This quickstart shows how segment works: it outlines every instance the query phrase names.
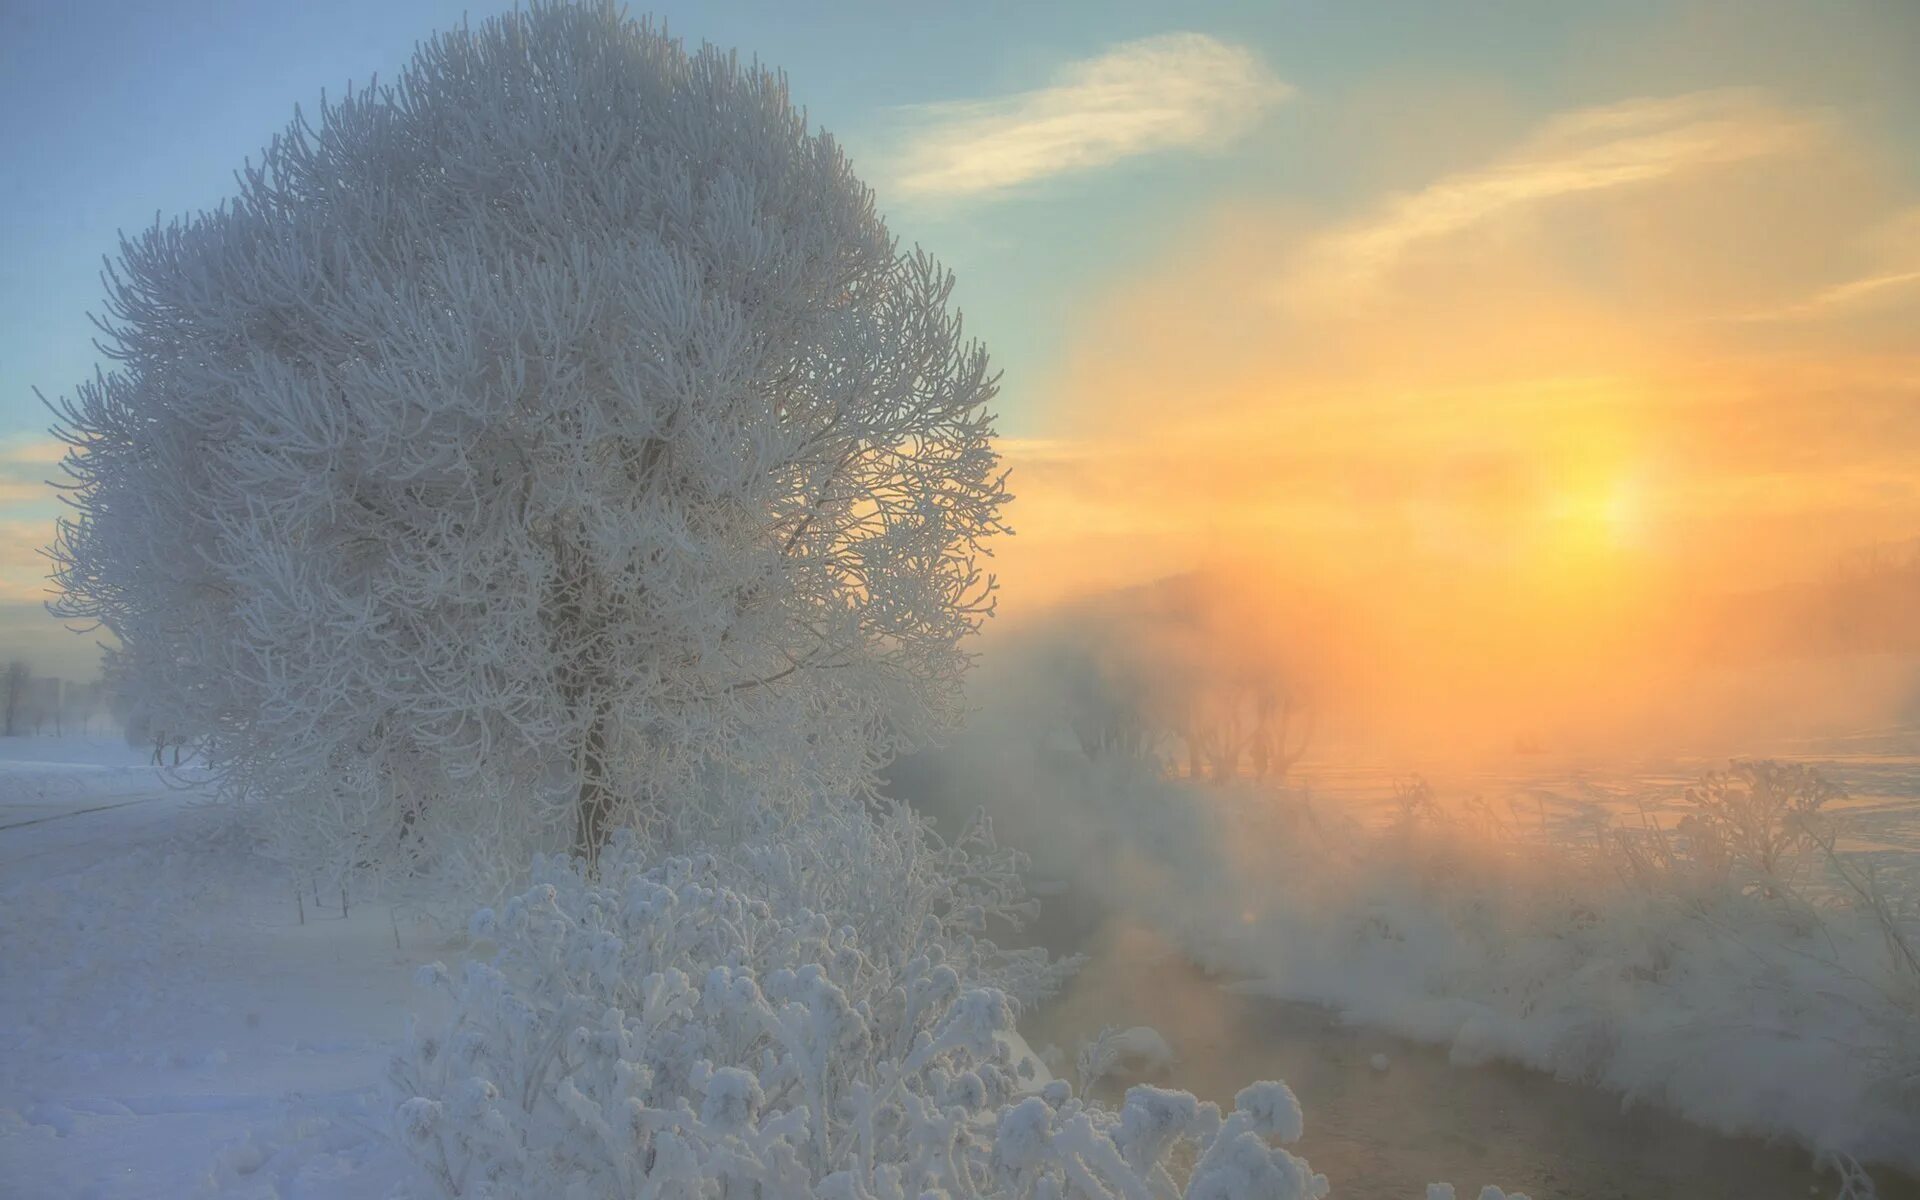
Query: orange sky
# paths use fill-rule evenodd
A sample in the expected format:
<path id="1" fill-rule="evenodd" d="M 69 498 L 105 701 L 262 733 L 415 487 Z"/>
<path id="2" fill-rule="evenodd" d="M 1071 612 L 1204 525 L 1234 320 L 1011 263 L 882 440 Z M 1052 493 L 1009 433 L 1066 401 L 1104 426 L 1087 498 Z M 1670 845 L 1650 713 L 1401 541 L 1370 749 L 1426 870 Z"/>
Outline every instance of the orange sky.
<path id="1" fill-rule="evenodd" d="M 1221 206 L 1171 252 L 1076 322 L 1041 436 L 1011 443 L 1018 537 L 1000 551 L 1007 603 L 1014 608 L 1218 561 L 1246 564 L 1276 586 L 1314 591 L 1375 647 L 1395 646 L 1401 674 L 1491 672 L 1517 679 L 1515 707 L 1556 678 L 1580 678 L 1626 705 L 1659 683 L 1654 665 L 1624 648 L 1672 637 L 1709 598 L 1817 576 L 1853 547 L 1920 536 L 1920 198 L 1831 112 L 1787 106 L 1756 90 L 1722 90 L 1626 101 L 1552 116 L 1513 143 L 1438 171 L 1430 180 L 1335 220 L 1243 200 Z"/>
<path id="2" fill-rule="evenodd" d="M 1763 582 L 1818 564 L 1846 545 L 1920 534 L 1920 196 L 1904 194 L 1873 154 L 1824 113 L 1783 108 L 1756 92 L 1721 91 L 1606 106 L 1552 117 L 1517 145 L 1380 201 L 1358 218 L 1318 225 L 1298 214 L 1241 202 L 1220 208 L 1156 266 L 1087 312 L 1072 331 L 1043 437 L 1014 442 L 1021 542 L 1007 548 L 1009 585 L 1043 593 L 1136 568 L 1107 555 L 1107 540 L 1131 545 L 1134 563 L 1272 543 L 1276 554 L 1351 562 L 1413 557 L 1506 571 L 1579 564 L 1612 572 L 1675 563 L 1739 564 Z"/>

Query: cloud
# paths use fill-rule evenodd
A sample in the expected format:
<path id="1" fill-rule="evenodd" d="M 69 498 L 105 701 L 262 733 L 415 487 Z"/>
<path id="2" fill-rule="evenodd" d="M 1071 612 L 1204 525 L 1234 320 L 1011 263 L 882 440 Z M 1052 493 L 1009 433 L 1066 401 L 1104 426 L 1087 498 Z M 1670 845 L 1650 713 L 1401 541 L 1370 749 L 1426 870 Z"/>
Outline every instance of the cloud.
<path id="1" fill-rule="evenodd" d="M 60 462 L 68 452 L 68 444 L 55 438 L 26 435 L 17 435 L 0 440 L 0 463 L 15 464 L 52 464 Z"/>
<path id="2" fill-rule="evenodd" d="M 0 601 L 13 602 L 21 601 L 44 602 L 49 596 L 48 574 L 51 569 L 42 549 L 51 540 L 52 530 L 51 522 L 25 519 L 0 519 Z"/>
<path id="3" fill-rule="evenodd" d="M 17 436 L 0 438 L 0 510 L 47 509 L 55 502 L 57 491 L 47 481 L 63 477 L 58 466 L 67 449 L 65 444 L 51 437 Z"/>
<path id="4" fill-rule="evenodd" d="M 903 110 L 913 128 L 894 177 L 897 188 L 906 195 L 960 197 L 999 192 L 1046 177 L 1102 167 L 1134 156 L 1187 146 L 1220 146 L 1246 133 L 1266 110 L 1293 93 L 1249 50 L 1197 33 L 1171 33 L 1119 44 L 1099 56 L 1065 65 L 1050 86 L 987 100 L 940 102 Z"/>
<path id="5" fill-rule="evenodd" d="M 1516 148 L 1489 165 L 1448 175 L 1419 191 L 1388 200 L 1363 217 L 1329 231 L 1310 247 L 1282 289 L 1284 297 L 1295 308 L 1343 307 L 1363 302 L 1389 272 L 1421 244 L 1469 231 L 1489 221 L 1556 200 L 1649 184 L 1706 167 L 1780 155 L 1810 145 L 1821 127 L 1818 119 L 1776 107 L 1760 92 L 1748 89 L 1716 89 L 1663 98 L 1638 98 L 1556 115 Z"/>
<path id="6" fill-rule="evenodd" d="M 0 604 L 24 602 L 43 603 L 49 595 L 48 563 L 43 550 L 53 539 L 59 492 L 46 481 L 62 477 L 58 464 L 68 448 L 59 440 L 43 436 L 17 435 L 0 439 Z"/>
<path id="7" fill-rule="evenodd" d="M 1860 239 L 1866 263 L 1855 276 L 1817 289 L 1798 300 L 1739 314 L 1737 321 L 1764 322 L 1832 319 L 1920 300 L 1920 205 L 1894 215 Z"/>
<path id="8" fill-rule="evenodd" d="M 1801 302 L 1745 314 L 1741 319 L 1752 321 L 1773 321 L 1818 318 L 1838 312 L 1881 304 L 1920 291 L 1920 270 L 1880 274 L 1848 281 L 1821 289 Z"/>
<path id="9" fill-rule="evenodd" d="M 74 627 L 51 616 L 44 607 L 55 591 L 48 574 L 54 569 L 44 550 L 54 541 L 59 492 L 45 481 L 62 478 L 58 465 L 68 447 L 54 438 L 28 436 L 0 437 L 0 659 L 26 658 L 36 671 L 78 680 L 99 676 L 99 644 L 110 635 L 96 629 L 77 637 Z"/>

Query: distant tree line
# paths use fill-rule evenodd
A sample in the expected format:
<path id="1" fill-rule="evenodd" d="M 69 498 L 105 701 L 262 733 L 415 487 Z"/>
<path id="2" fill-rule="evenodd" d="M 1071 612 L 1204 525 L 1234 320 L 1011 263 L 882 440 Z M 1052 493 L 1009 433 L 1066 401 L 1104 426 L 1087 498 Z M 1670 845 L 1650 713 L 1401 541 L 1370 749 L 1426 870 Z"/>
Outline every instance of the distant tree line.
<path id="1" fill-rule="evenodd" d="M 18 736 L 93 732 L 96 722 L 105 722 L 113 718 L 105 681 L 75 682 L 51 676 L 36 675 L 25 660 L 15 659 L 7 664 L 0 676 L 0 693 L 4 699 L 4 736 Z"/>
<path id="2" fill-rule="evenodd" d="M 1196 574 L 1126 589 L 1076 605 L 1057 620 L 1035 631 L 1023 654 L 1035 670 L 1019 688 L 1062 718 L 1079 750 L 1092 760 L 1115 755 L 1151 761 L 1167 774 L 1218 783 L 1244 778 L 1283 784 L 1314 738 L 1317 713 L 1311 670 L 1296 651 L 1294 631 L 1267 609 L 1259 595 L 1246 595 L 1226 581 Z M 1042 719 L 1035 731 L 1054 727 Z"/>
<path id="3" fill-rule="evenodd" d="M 1167 773 L 1222 783 L 1241 777 L 1283 783 L 1313 737 L 1316 712 L 1304 685 L 1281 665 L 1252 656 L 1244 662 L 1229 662 L 1223 654 L 1204 658 L 1159 655 L 1136 642 L 1085 639 L 1055 646 L 1053 661 L 1075 743 L 1089 759 L 1118 754 L 1157 761 Z"/>
<path id="4" fill-rule="evenodd" d="M 131 701 L 123 688 L 115 688 L 105 679 L 82 682 L 35 674 L 26 660 L 13 659 L 0 672 L 0 697 L 4 702 L 3 736 L 88 734 L 120 727 L 130 745 L 151 748 L 153 765 L 180 765 L 191 740 L 171 723 L 162 721 L 150 707 Z"/>
<path id="5" fill-rule="evenodd" d="M 1840 556 L 1817 578 L 1768 588 L 1734 593 L 1724 598 L 1714 612 L 1708 648 L 1723 658 L 1746 660 L 1783 655 L 1828 654 L 1920 654 L 1920 538 L 1901 542 L 1872 544 Z"/>

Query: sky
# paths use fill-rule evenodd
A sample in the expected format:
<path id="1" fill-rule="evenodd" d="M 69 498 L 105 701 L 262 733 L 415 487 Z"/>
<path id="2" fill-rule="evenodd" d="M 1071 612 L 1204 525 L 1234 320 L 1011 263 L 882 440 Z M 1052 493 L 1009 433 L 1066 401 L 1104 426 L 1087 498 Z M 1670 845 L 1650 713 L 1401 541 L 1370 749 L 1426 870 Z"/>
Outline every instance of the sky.
<path id="1" fill-rule="evenodd" d="M 1672 603 L 1688 588 L 1762 586 L 1807 575 L 1854 547 L 1920 537 L 1920 78 L 1920 3 L 1727 2 L 1303 3 L 669 4 L 653 10 L 677 35 L 739 48 L 787 71 L 795 100 L 846 145 L 902 241 L 922 243 L 958 274 L 957 301 L 1005 374 L 998 406 L 1017 499 L 999 565 L 1012 608 L 1230 559 L 1340 595 L 1424 588 L 1434 622 L 1530 620 L 1537 642 Z M 233 172 L 303 105 L 401 67 L 418 37 L 506 6 L 469 2 L 0 2 L 0 648 L 75 678 L 91 673 L 92 642 L 40 614 L 58 449 L 36 390 L 56 399 L 94 371 L 100 264 L 121 231 L 215 205 L 233 190 Z"/>

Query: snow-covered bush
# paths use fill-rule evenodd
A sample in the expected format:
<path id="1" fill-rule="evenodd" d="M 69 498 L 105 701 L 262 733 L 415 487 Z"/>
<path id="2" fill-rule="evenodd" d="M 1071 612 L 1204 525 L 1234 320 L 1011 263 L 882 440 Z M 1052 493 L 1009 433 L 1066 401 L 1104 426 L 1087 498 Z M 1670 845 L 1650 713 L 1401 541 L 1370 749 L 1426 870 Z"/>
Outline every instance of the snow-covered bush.
<path id="1" fill-rule="evenodd" d="M 866 790 L 877 763 L 954 716 L 964 652 L 994 590 L 978 565 L 1006 497 L 986 405 L 996 380 L 949 305 L 950 276 L 921 252 L 902 253 L 837 145 L 793 108 L 781 77 L 710 47 L 693 52 L 607 3 L 534 5 L 426 41 L 392 85 L 349 93 L 275 139 L 223 207 L 125 239 L 111 274 L 106 339 L 117 366 L 62 403 L 77 513 L 55 545 L 63 616 L 102 622 L 124 646 L 123 675 L 139 701 L 206 746 L 229 794 L 275 804 L 288 850 L 333 869 L 474 870 L 473 858 L 522 864 L 535 847 L 596 850 L 614 826 L 659 830 L 687 806 L 759 807 Z"/>
<path id="2" fill-rule="evenodd" d="M 933 941 L 906 962 L 871 956 L 853 931 L 804 908 L 781 907 L 722 883 L 730 868 L 714 859 L 676 859 L 646 871 L 627 840 L 611 847 L 596 878 L 548 863 L 530 891 L 475 918 L 474 933 L 498 947 L 493 963 L 469 963 L 458 981 L 437 963 L 421 973 L 446 999 L 444 1016 L 418 1022 L 394 1068 L 397 1132 L 432 1195 L 503 1200 L 555 1197 L 806 1197 L 895 1200 L 927 1196 L 1116 1200 L 1306 1200 L 1326 1194 L 1326 1181 L 1281 1146 L 1301 1136 L 1301 1110 L 1284 1084 L 1260 1083 L 1241 1091 L 1231 1115 L 1183 1093 L 1136 1086 L 1117 1113 L 1081 1103 L 1064 1082 L 1042 1080 L 1007 1051 L 1014 1007 L 1004 992 L 972 982 Z"/>
<path id="3" fill-rule="evenodd" d="M 904 804 L 882 802 L 872 806 L 818 804 L 807 819 L 787 826 L 777 842 L 716 842 L 713 852 L 723 879 L 782 910 L 810 910 L 856 931 L 865 954 L 896 968 L 935 943 L 962 973 L 1003 989 L 1021 1006 L 1050 996 L 1079 964 L 1077 958 L 1051 959 L 1042 947 L 1008 947 L 995 940 L 1017 934 L 1038 911 L 1020 876 L 1026 856 L 996 842 L 991 825 L 980 812 L 951 840 L 940 839 L 926 818 Z"/>
<path id="4" fill-rule="evenodd" d="M 1124 1068 L 1136 1078 L 1153 1078 L 1163 1076 L 1175 1065 L 1176 1056 L 1161 1034 L 1150 1026 L 1135 1026 L 1123 1029 L 1115 1026 L 1104 1026 L 1083 1042 L 1076 1053 L 1075 1075 L 1083 1090 L 1089 1090 L 1100 1081 Z"/>
<path id="5" fill-rule="evenodd" d="M 1757 888 L 1770 897 L 1790 883 L 1789 874 L 1806 860 L 1821 834 L 1822 809 L 1843 793 L 1807 764 L 1763 760 L 1733 762 L 1727 772 L 1710 771 L 1684 793 L 1689 811 L 1678 830 L 1690 843 L 1691 857 L 1722 878 L 1739 871 L 1738 884 Z"/>

